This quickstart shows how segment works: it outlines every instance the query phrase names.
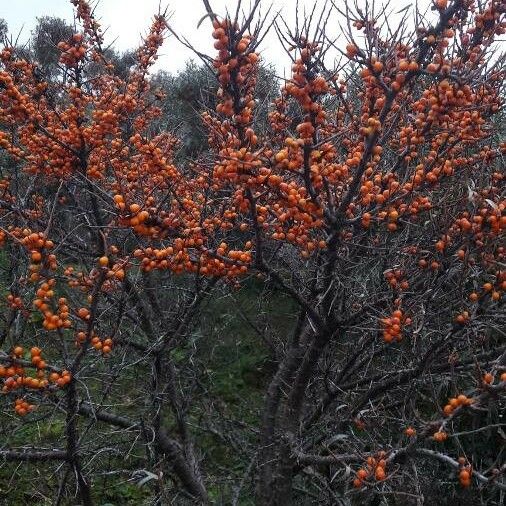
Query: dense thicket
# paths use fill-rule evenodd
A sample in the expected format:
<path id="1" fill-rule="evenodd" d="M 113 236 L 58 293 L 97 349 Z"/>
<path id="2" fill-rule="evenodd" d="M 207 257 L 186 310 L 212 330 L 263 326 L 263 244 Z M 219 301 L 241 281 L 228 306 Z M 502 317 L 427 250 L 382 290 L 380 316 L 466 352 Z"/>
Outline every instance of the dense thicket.
<path id="1" fill-rule="evenodd" d="M 506 366 L 504 292 L 506 288 L 503 99 L 504 61 L 496 42 L 506 32 L 505 1 L 436 0 L 426 12 L 375 10 L 367 3 L 354 10 L 327 1 L 289 28 L 280 17 L 262 19 L 257 2 L 221 17 L 206 0 L 203 23 L 211 24 L 215 50 L 177 75 L 151 71 L 170 25 L 159 12 L 139 49 L 121 55 L 104 46 L 103 32 L 86 0 L 74 0 L 77 28 L 51 17 L 40 19 L 29 44 L 19 48 L 7 35 L 0 56 L 0 212 L 1 267 L 0 402 L 0 498 L 9 504 L 346 504 L 501 504 L 505 490 L 504 421 Z M 292 63 L 290 78 L 283 82 L 261 59 L 258 47 L 266 30 L 275 30 Z M 335 28 L 345 26 L 337 40 Z"/>

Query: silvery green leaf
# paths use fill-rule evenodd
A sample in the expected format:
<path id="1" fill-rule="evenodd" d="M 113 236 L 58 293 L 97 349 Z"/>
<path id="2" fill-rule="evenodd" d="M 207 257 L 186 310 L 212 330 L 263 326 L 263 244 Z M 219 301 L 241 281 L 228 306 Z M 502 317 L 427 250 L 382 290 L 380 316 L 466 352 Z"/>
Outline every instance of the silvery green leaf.
<path id="1" fill-rule="evenodd" d="M 489 199 L 485 199 L 485 200 L 493 209 L 497 210 L 498 208 L 497 204 Z"/>

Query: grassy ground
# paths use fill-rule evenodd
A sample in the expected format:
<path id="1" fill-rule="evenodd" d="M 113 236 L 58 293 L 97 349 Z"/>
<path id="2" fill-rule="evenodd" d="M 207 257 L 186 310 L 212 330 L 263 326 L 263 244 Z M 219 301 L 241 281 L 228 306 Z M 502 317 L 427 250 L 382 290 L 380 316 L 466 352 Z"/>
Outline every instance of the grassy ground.
<path id="1" fill-rule="evenodd" d="M 203 307 L 195 331 L 185 346 L 173 350 L 173 359 L 182 366 L 190 359 L 198 362 L 201 370 L 194 406 L 190 412 L 190 421 L 197 443 L 204 457 L 204 466 L 210 485 L 210 495 L 216 504 L 229 504 L 233 485 L 237 484 L 249 462 L 245 455 L 202 425 L 203 410 L 211 409 L 211 418 L 258 427 L 265 387 L 272 373 L 273 361 L 264 340 L 285 339 L 293 324 L 293 309 L 291 301 L 280 293 L 264 292 L 253 282 L 248 282 L 239 290 L 232 292 L 225 291 L 212 299 Z M 102 505 L 150 504 L 156 492 L 154 479 L 141 486 L 131 480 L 133 471 L 148 468 L 145 446 L 140 442 L 132 448 L 122 447 L 121 435 L 117 435 L 108 427 L 96 423 L 86 437 L 95 438 L 97 443 L 102 439 L 110 446 L 119 446 L 129 457 L 114 455 L 103 457 L 94 470 L 93 492 L 96 503 Z M 0 504 L 12 506 L 28 504 L 52 504 L 58 485 L 65 468 L 52 462 L 32 464 L 0 461 Z M 8 438 L 11 447 L 29 444 L 46 447 L 59 447 L 64 434 L 64 413 L 53 415 L 53 407 L 41 405 L 36 415 L 39 421 L 18 420 L 6 402 L 1 402 L 2 418 L 0 437 Z M 111 398 L 122 403 L 122 413 L 134 418 L 138 400 L 131 391 L 143 369 L 148 373 L 149 363 L 134 370 L 129 369 L 120 377 Z M 109 362 L 97 361 L 94 372 L 98 380 L 87 383 L 92 397 L 99 396 L 104 385 L 100 378 L 115 359 L 113 354 Z M 245 444 L 256 437 L 252 431 L 245 430 Z M 96 477 L 101 471 L 100 466 L 105 471 L 117 470 L 117 474 L 106 474 Z M 80 431 L 87 430 L 87 421 L 80 419 Z M 225 477 L 222 470 L 225 466 L 232 471 Z M 247 506 L 252 503 L 246 498 L 240 504 Z M 39 324 L 34 320 L 34 329 Z M 174 421 L 167 419 L 169 425 Z"/>

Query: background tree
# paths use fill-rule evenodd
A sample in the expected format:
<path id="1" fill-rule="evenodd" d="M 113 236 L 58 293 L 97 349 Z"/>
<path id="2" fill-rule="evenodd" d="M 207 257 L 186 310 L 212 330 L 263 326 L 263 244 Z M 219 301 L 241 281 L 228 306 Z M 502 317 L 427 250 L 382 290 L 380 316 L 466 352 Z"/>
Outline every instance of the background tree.
<path id="1" fill-rule="evenodd" d="M 63 19 L 49 16 L 45 16 L 38 19 L 37 25 L 33 31 L 31 39 L 31 48 L 33 52 L 33 58 L 39 63 L 39 67 L 42 71 L 52 73 L 57 72 L 61 52 L 58 48 L 58 44 L 71 38 L 74 33 L 74 29 Z"/>
<path id="2" fill-rule="evenodd" d="M 204 65 L 199 65 L 191 60 L 184 70 L 175 75 L 162 71 L 157 72 L 153 77 L 151 82 L 156 89 L 164 92 L 160 127 L 170 131 L 177 132 L 181 145 L 183 160 L 196 157 L 209 148 L 207 140 L 208 134 L 205 126 L 202 121 L 202 112 L 209 110 L 214 110 L 216 106 L 216 94 L 219 85 L 212 70 Z M 266 129 L 268 121 L 268 110 L 270 102 L 274 99 L 278 91 L 276 78 L 272 68 L 262 65 L 259 69 L 260 76 L 255 94 L 259 104 L 256 120 L 260 128 Z"/>

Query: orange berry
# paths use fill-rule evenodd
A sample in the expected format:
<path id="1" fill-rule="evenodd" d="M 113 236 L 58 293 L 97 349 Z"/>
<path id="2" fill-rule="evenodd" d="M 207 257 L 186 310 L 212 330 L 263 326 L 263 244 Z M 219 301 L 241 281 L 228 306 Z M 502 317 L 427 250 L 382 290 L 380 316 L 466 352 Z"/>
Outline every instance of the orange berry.
<path id="1" fill-rule="evenodd" d="M 461 486 L 465 487 L 466 488 L 470 486 L 471 485 L 471 481 L 470 479 L 466 480 L 462 479 L 460 481 Z"/>
<path id="2" fill-rule="evenodd" d="M 352 58 L 358 54 L 359 50 L 356 45 L 349 43 L 346 47 L 346 53 L 349 58 Z"/>
<path id="3" fill-rule="evenodd" d="M 445 249 L 445 245 L 444 241 L 441 241 L 441 240 L 435 243 L 437 244 L 435 245 L 436 249 L 437 250 L 441 252 L 442 251 Z"/>
<path id="4" fill-rule="evenodd" d="M 468 399 L 464 394 L 460 394 L 457 398 L 457 402 L 458 401 L 460 405 L 464 405 L 466 404 Z"/>
<path id="5" fill-rule="evenodd" d="M 483 377 L 483 382 L 487 384 L 489 384 L 493 383 L 494 377 L 491 373 L 486 373 Z"/>
<path id="6" fill-rule="evenodd" d="M 415 429 L 411 427 L 407 427 L 405 430 L 405 434 L 409 437 L 411 437 L 415 436 L 416 432 L 416 430 Z"/>
<path id="7" fill-rule="evenodd" d="M 380 481 L 385 479 L 386 475 L 386 474 L 383 467 L 377 467 L 375 471 L 375 476 L 376 480 Z"/>
<path id="8" fill-rule="evenodd" d="M 373 64 L 373 68 L 375 72 L 381 72 L 383 68 L 383 64 L 381 62 L 377 61 Z"/>
<path id="9" fill-rule="evenodd" d="M 79 317 L 83 319 L 87 319 L 89 317 L 89 313 L 90 314 L 88 309 L 84 307 L 80 307 L 82 308 L 79 308 L 78 313 L 77 313 Z"/>
<path id="10" fill-rule="evenodd" d="M 357 477 L 362 480 L 366 479 L 368 475 L 368 472 L 364 469 L 362 468 L 357 471 Z"/>
<path id="11" fill-rule="evenodd" d="M 401 60 L 399 63 L 399 70 L 404 71 L 410 70 L 409 69 L 409 62 L 406 60 Z"/>
<path id="12" fill-rule="evenodd" d="M 19 356 L 23 355 L 24 351 L 23 347 L 19 346 L 16 346 L 13 351 L 14 355 Z"/>
<path id="13" fill-rule="evenodd" d="M 468 470 L 464 469 L 462 470 L 461 470 L 459 474 L 459 478 L 462 480 L 469 480 L 470 478 L 470 474 Z"/>
<path id="14" fill-rule="evenodd" d="M 443 411 L 446 416 L 448 416 L 453 412 L 453 408 L 450 404 L 446 404 L 448 405 L 445 405 Z"/>

